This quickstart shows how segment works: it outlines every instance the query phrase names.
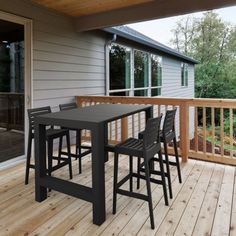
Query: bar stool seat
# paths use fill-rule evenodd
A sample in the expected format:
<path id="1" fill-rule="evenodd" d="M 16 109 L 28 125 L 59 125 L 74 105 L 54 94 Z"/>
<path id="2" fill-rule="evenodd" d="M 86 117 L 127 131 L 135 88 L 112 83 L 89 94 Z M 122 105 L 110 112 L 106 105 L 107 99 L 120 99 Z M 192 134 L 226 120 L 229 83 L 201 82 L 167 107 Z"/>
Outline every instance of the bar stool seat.
<path id="1" fill-rule="evenodd" d="M 179 183 L 182 183 L 181 170 L 180 171 L 179 157 L 178 153 L 176 137 L 175 128 L 175 122 L 174 124 L 176 112 L 176 108 L 172 110 L 167 110 L 164 121 L 163 125 L 163 129 L 159 131 L 160 142 L 164 144 L 165 157 L 162 161 L 166 164 L 166 168 L 167 172 L 165 172 L 165 176 L 166 176 L 168 180 L 169 194 L 171 199 L 173 197 L 172 190 L 171 182 L 170 169 L 169 165 L 177 167 L 178 176 L 179 180 Z M 172 142 L 173 141 L 174 148 L 175 154 L 175 161 L 169 161 L 168 151 L 167 146 L 168 143 Z M 138 134 L 139 139 L 143 139 L 144 135 L 144 131 L 143 131 Z M 155 160 L 158 161 L 158 158 Z M 139 187 L 139 182 L 138 185 Z"/>
<path id="2" fill-rule="evenodd" d="M 69 166 L 69 175 L 71 180 L 72 178 L 72 166 L 70 152 L 70 144 L 69 131 L 66 129 L 55 129 L 52 127 L 48 127 L 46 130 L 46 138 L 45 136 L 48 146 L 47 150 L 48 152 L 48 165 L 47 172 L 49 176 L 50 176 L 53 171 L 58 170 L 58 169 L 67 165 Z M 25 180 L 25 184 L 27 185 L 29 181 L 29 172 L 30 168 L 35 169 L 35 165 L 31 163 L 31 156 L 32 142 L 35 137 L 34 128 L 35 116 L 51 113 L 51 109 L 48 105 L 47 107 L 36 108 L 32 109 L 28 109 L 29 125 L 28 143 L 27 154 L 26 167 Z M 58 156 L 53 156 L 53 143 L 55 139 L 59 138 L 60 139 L 64 137 L 66 137 L 67 145 L 67 157 L 61 157 L 62 162 L 57 164 L 58 165 L 53 165 L 53 160 L 58 160 Z"/>
<path id="3" fill-rule="evenodd" d="M 68 132 L 68 130 L 66 129 L 56 129 L 50 128 L 46 130 L 46 138 L 47 140 L 51 138 L 58 138 L 67 134 Z M 32 137 L 34 138 L 34 133 L 32 133 Z"/>
<path id="4" fill-rule="evenodd" d="M 160 121 L 161 121 L 161 117 L 156 118 L 148 119 L 146 128 L 144 133 L 144 137 L 142 140 L 133 138 L 130 138 L 123 142 L 115 146 L 114 151 L 115 154 L 114 159 L 114 171 L 113 194 L 113 214 L 117 213 L 116 212 L 116 208 L 117 194 L 123 195 L 136 198 L 147 201 L 149 206 L 149 211 L 151 224 L 151 228 L 154 229 L 154 219 L 152 201 L 151 187 L 150 182 L 162 184 L 164 196 L 165 204 L 168 205 L 168 199 L 166 186 L 165 182 L 164 169 L 162 159 L 161 148 L 158 137 Z M 129 156 L 129 174 L 122 179 L 118 183 L 118 174 L 119 154 L 121 154 Z M 160 168 L 162 175 L 161 175 L 163 179 L 159 180 L 151 178 L 151 174 L 149 170 L 149 163 L 158 152 L 160 163 Z M 141 179 L 146 180 L 147 194 L 143 194 L 139 193 L 133 191 L 133 179 L 135 176 L 137 179 Z M 133 168 L 133 159 L 135 156 L 138 160 L 143 159 L 143 163 L 138 166 L 139 168 L 135 174 Z M 121 189 L 121 186 L 129 180 L 129 191 L 127 190 Z M 142 167 L 144 170 L 144 175 L 139 172 L 139 169 Z"/>
<path id="5" fill-rule="evenodd" d="M 81 136 L 82 132 L 82 129 L 73 129 L 65 127 L 60 127 L 63 129 L 76 132 L 76 149 L 75 153 L 71 153 L 71 156 L 79 160 L 79 173 L 82 173 L 82 157 L 83 157 L 91 153 L 91 146 L 85 145 L 82 144 Z M 61 104 L 59 105 L 60 111 L 70 110 L 72 109 L 76 109 L 78 108 L 76 103 L 67 103 L 65 104 Z M 62 139 L 61 137 L 59 144 L 59 163 L 60 161 L 60 157 L 62 154 L 66 154 L 66 152 L 63 152 L 62 149 Z M 86 150 L 82 152 L 82 149 L 84 149 Z"/>
<path id="6" fill-rule="evenodd" d="M 138 157 L 143 155 L 143 144 L 142 140 L 134 139 L 136 138 L 130 138 L 125 141 L 115 146 L 115 152 L 119 152 L 121 154 L 127 154 L 125 153 L 129 152 L 129 154 L 133 156 L 137 156 Z"/>

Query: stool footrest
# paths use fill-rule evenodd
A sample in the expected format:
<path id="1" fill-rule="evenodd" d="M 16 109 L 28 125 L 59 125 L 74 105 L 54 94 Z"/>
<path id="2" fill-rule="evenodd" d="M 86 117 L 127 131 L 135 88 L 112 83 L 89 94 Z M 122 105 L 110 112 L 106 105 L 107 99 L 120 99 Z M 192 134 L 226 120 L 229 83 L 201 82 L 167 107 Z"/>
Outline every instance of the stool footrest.
<path id="1" fill-rule="evenodd" d="M 60 159 L 62 161 L 67 161 L 69 159 L 65 157 L 58 158 L 60 157 L 54 156 L 51 158 L 54 160 L 59 160 Z"/>
<path id="2" fill-rule="evenodd" d="M 122 179 L 122 180 L 117 183 L 117 187 L 119 188 L 121 186 L 131 178 L 131 175 L 129 174 Z"/>
<path id="3" fill-rule="evenodd" d="M 130 192 L 126 190 L 121 189 L 117 189 L 116 192 L 122 195 L 123 195 L 139 199 L 146 201 L 148 201 L 148 196 L 147 196 L 143 194 L 132 192 Z"/>
<path id="4" fill-rule="evenodd" d="M 163 185 L 163 182 L 161 180 L 153 179 L 155 178 L 150 178 L 150 181 L 154 183 Z M 146 180 L 146 177 L 145 176 L 134 173 L 133 172 L 132 176 L 138 178 L 145 180 Z"/>
<path id="5" fill-rule="evenodd" d="M 65 166 L 68 165 L 69 161 L 66 161 L 62 162 L 58 164 L 57 165 L 52 167 L 52 171 L 54 171 L 60 169 L 60 168 Z"/>

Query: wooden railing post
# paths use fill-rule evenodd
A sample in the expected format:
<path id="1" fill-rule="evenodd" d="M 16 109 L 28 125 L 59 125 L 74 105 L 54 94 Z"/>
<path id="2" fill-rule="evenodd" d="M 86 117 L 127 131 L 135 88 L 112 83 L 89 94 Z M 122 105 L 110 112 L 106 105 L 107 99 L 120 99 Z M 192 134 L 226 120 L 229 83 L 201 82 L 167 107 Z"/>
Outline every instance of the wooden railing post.
<path id="1" fill-rule="evenodd" d="M 180 137 L 180 145 L 179 149 L 184 163 L 190 158 L 194 158 L 200 160 L 205 160 L 214 162 L 235 165 L 236 167 L 236 161 L 234 149 L 235 143 L 234 128 L 234 122 L 236 107 L 236 99 L 203 99 L 189 98 L 141 97 L 97 96 L 77 96 L 77 102 L 78 106 L 100 104 L 105 104 L 109 103 L 116 104 L 140 104 L 153 105 L 155 116 L 159 115 L 170 107 L 179 107 L 179 124 L 177 125 Z M 115 136 L 114 133 L 114 125 L 109 134 L 116 138 L 110 141 L 114 144 L 126 140 L 130 134 L 134 135 L 143 128 L 144 121 L 143 117 L 139 115 L 138 119 L 134 119 L 129 123 L 129 119 L 125 118 L 116 122 L 115 127 Z M 225 123 L 223 119 L 229 117 L 230 129 L 224 134 Z M 218 124 L 218 120 L 219 110 L 221 110 L 221 125 Z M 194 147 L 190 146 L 190 138 L 194 137 Z M 219 136 L 218 131 L 220 127 L 221 137 L 220 146 L 218 140 Z M 169 154 L 173 154 L 173 147 L 168 147 Z M 211 130 L 208 126 L 211 118 Z M 196 110 L 194 115 L 191 109 Z M 229 115 L 225 112 L 229 109 Z M 223 143 L 230 143 L 227 146 Z M 200 120 L 200 115 L 202 115 L 202 119 Z M 201 109 L 204 111 L 201 113 Z M 209 113 L 211 109 L 211 114 Z"/>
<path id="2" fill-rule="evenodd" d="M 187 102 L 182 102 L 180 106 L 180 144 L 182 160 L 183 162 L 187 162 L 189 153 L 190 143 L 189 136 L 189 106 Z"/>
<path id="3" fill-rule="evenodd" d="M 121 141 L 125 141 L 128 137 L 128 118 L 126 117 L 124 118 L 122 118 L 121 121 Z"/>
<path id="4" fill-rule="evenodd" d="M 76 98 L 76 102 L 78 107 L 82 107 L 83 101 L 78 95 Z"/>

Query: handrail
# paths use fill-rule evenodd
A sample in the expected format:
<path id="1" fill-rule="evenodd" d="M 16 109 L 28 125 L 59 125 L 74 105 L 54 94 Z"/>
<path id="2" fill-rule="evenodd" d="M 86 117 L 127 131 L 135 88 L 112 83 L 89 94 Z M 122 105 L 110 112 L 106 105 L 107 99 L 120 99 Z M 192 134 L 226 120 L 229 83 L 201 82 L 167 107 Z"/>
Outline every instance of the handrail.
<path id="1" fill-rule="evenodd" d="M 156 116 L 162 112 L 163 114 L 168 109 L 172 107 L 177 107 L 178 109 L 176 121 L 179 139 L 179 150 L 183 161 L 187 161 L 188 158 L 195 158 L 203 160 L 236 165 L 236 137 L 236 124 L 234 124 L 234 116 L 236 116 L 236 99 L 228 99 L 184 98 L 154 97 L 130 97 L 108 96 L 77 96 L 77 102 L 78 106 L 87 106 L 102 103 L 138 104 L 149 104 L 154 106 L 154 116 Z M 133 116 L 128 120 L 117 121 L 109 125 L 109 133 L 110 141 L 116 143 L 126 138 L 131 135 L 134 136 L 144 127 L 144 118 L 140 113 L 136 116 Z M 172 152 L 173 148 L 169 146 L 169 151 Z M 216 121 L 218 118 L 218 124 Z"/>

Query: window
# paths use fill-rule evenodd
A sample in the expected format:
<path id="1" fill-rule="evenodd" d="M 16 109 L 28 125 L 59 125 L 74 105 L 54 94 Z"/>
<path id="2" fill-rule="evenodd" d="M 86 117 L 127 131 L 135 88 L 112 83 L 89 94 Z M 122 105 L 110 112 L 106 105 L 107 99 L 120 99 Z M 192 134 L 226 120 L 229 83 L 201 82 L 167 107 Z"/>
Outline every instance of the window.
<path id="1" fill-rule="evenodd" d="M 148 86 L 148 54 L 144 52 L 138 50 L 134 50 L 134 86 L 135 88 L 146 87 Z"/>
<path id="2" fill-rule="evenodd" d="M 181 63 L 181 86 L 186 87 L 188 86 L 188 64 L 186 63 Z"/>
<path id="3" fill-rule="evenodd" d="M 162 58 L 156 55 L 151 54 L 151 96 L 157 96 L 161 95 L 162 79 Z"/>
<path id="4" fill-rule="evenodd" d="M 110 53 L 110 81 L 109 86 L 111 87 L 108 89 L 118 93 L 116 94 L 112 94 L 115 95 L 120 96 L 120 94 L 128 94 L 131 86 L 130 81 L 131 83 L 131 72 L 130 68 L 131 64 L 131 50 L 128 48 L 120 45 L 114 44 L 111 46 Z"/>
<path id="5" fill-rule="evenodd" d="M 109 50 L 110 61 L 109 62 L 110 67 L 109 80 L 109 95 L 114 96 L 157 96 L 161 95 L 162 79 L 162 57 L 142 51 L 117 44 L 112 44 Z"/>

